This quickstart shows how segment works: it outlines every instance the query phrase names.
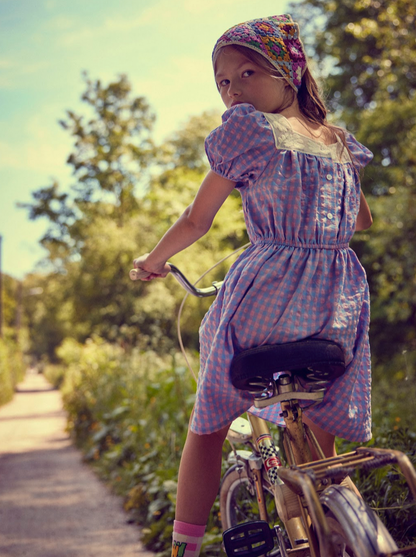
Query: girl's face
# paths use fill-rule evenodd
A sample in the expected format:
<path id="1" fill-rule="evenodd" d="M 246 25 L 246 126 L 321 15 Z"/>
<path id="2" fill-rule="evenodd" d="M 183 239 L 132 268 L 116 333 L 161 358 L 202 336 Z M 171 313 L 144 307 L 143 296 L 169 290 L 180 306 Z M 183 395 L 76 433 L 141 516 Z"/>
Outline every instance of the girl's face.
<path id="1" fill-rule="evenodd" d="M 222 48 L 217 58 L 215 78 L 222 99 L 227 109 L 242 103 L 251 103 L 258 111 L 269 113 L 277 113 L 284 105 L 285 99 L 286 81 L 282 78 L 273 77 L 262 68 L 247 58 L 231 46 Z"/>

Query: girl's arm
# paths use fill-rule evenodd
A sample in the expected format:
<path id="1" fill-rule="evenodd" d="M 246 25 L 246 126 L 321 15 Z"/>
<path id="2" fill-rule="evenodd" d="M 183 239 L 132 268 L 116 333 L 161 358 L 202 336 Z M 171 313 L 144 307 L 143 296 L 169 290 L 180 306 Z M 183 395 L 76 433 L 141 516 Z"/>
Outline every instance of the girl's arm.
<path id="1" fill-rule="evenodd" d="M 146 280 L 166 276 L 171 269 L 166 263 L 169 258 L 188 247 L 208 232 L 216 214 L 234 188 L 235 183 L 218 175 L 211 170 L 203 181 L 193 202 L 170 229 L 165 234 L 150 254 L 146 254 L 134 260 L 134 267 L 142 269 L 150 273 Z"/>
<path id="2" fill-rule="evenodd" d="M 370 209 L 364 195 L 361 190 L 360 201 L 360 206 L 359 211 L 356 222 L 355 231 L 365 230 L 371 227 L 373 221 Z"/>

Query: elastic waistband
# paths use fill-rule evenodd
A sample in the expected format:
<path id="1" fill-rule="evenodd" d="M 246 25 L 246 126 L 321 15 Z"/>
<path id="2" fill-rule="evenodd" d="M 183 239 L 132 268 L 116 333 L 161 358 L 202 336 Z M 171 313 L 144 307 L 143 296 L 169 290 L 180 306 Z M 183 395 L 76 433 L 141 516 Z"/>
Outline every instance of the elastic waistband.
<path id="1" fill-rule="evenodd" d="M 258 246 L 259 245 L 270 245 L 286 247 L 290 247 L 300 249 L 330 250 L 334 250 L 349 249 L 349 243 L 326 244 L 322 244 L 292 243 L 286 241 L 272 240 L 265 240 L 263 241 L 258 241 L 252 242 L 252 245 Z"/>

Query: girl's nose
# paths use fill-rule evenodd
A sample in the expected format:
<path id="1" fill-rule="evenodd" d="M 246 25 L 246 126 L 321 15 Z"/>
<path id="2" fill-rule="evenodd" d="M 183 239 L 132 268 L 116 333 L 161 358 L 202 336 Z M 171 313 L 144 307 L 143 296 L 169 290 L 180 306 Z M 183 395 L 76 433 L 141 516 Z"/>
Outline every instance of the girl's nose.
<path id="1" fill-rule="evenodd" d="M 232 81 L 229 85 L 228 90 L 228 95 L 232 98 L 233 98 L 240 95 L 241 94 L 241 90 L 237 83 L 233 82 Z"/>

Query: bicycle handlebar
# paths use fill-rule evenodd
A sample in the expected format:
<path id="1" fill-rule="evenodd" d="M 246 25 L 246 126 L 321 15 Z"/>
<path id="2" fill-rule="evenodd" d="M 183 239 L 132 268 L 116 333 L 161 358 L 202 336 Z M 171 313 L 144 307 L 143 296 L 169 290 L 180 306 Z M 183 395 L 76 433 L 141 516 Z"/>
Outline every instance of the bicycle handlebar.
<path id="1" fill-rule="evenodd" d="M 168 263 L 170 267 L 171 271 L 170 271 L 183 288 L 190 294 L 196 297 L 200 297 L 200 298 L 213 296 L 217 294 L 219 290 L 223 283 L 223 281 L 215 282 L 212 283 L 212 286 L 205 288 L 200 289 L 191 284 L 182 272 L 175 266 L 169 263 Z M 146 278 L 150 274 L 143 270 L 139 269 L 132 269 L 129 273 L 130 279 L 134 281 L 140 280 L 142 278 Z"/>

